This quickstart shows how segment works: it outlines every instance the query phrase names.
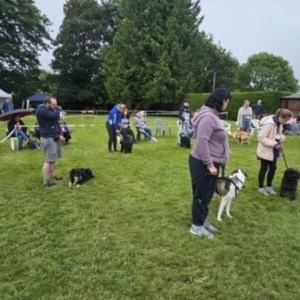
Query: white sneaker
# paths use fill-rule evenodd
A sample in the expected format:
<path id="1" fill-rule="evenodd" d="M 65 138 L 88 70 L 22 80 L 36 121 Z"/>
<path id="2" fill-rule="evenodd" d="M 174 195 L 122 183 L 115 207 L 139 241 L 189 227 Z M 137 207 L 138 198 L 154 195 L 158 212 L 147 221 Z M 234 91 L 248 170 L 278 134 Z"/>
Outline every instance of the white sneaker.
<path id="1" fill-rule="evenodd" d="M 269 196 L 269 194 L 266 190 L 266 188 L 260 188 L 259 187 L 258 192 L 266 196 Z"/>
<path id="2" fill-rule="evenodd" d="M 154 137 L 152 137 L 151 140 L 156 143 L 157 142 L 158 142 L 156 138 Z"/>
<path id="3" fill-rule="evenodd" d="M 277 192 L 272 188 L 274 187 L 266 187 L 265 189 L 268 194 L 271 195 L 277 195 Z"/>
<path id="4" fill-rule="evenodd" d="M 204 236 L 208 238 L 209 239 L 213 239 L 214 237 L 214 235 L 203 226 L 197 226 L 193 224 L 192 225 L 190 229 L 190 233 L 194 234 L 192 235 L 200 236 Z"/>
<path id="5" fill-rule="evenodd" d="M 207 221 L 208 220 L 205 220 L 204 225 L 204 226 L 209 232 L 213 233 L 218 231 L 218 229 Z"/>

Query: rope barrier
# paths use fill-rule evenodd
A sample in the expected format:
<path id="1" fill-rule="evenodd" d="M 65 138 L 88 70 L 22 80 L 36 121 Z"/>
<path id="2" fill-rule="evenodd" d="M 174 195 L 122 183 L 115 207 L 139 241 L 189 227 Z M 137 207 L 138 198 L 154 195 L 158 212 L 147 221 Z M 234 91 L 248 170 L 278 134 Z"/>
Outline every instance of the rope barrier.
<path id="1" fill-rule="evenodd" d="M 12 132 L 8 135 L 2 140 L 0 140 L 0 143 L 2 143 L 9 139 L 15 132 L 16 131 L 16 127 L 13 131 L 10 131 Z"/>

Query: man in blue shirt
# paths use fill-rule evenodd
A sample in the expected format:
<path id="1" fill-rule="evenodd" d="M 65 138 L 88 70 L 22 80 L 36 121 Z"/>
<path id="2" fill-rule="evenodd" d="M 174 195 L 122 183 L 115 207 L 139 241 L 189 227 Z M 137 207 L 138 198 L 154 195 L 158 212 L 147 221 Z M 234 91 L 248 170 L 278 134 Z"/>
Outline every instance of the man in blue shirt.
<path id="1" fill-rule="evenodd" d="M 3 108 L 2 106 L 3 112 L 4 113 L 6 113 L 13 110 L 14 109 L 13 105 L 12 100 L 11 98 L 6 98 L 5 102 L 3 104 Z"/>

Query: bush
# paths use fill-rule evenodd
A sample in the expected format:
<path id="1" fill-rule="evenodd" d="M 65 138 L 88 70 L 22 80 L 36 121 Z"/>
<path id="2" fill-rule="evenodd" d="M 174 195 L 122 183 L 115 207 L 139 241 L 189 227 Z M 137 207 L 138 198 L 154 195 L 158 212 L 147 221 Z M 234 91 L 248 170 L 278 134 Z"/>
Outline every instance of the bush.
<path id="1" fill-rule="evenodd" d="M 257 92 L 236 92 L 232 93 L 232 99 L 230 102 L 228 110 L 228 119 L 232 120 L 236 120 L 237 118 L 238 109 L 242 106 L 245 99 L 249 99 L 251 106 L 256 103 L 258 99 L 262 99 L 263 104 L 264 108 L 264 114 L 270 114 L 274 113 L 279 106 L 279 99 L 292 93 L 288 92 L 264 92 L 261 91 Z M 195 111 L 201 107 L 205 103 L 207 99 L 210 94 L 208 93 L 197 94 L 192 92 L 189 96 L 191 108 L 192 111 Z"/>

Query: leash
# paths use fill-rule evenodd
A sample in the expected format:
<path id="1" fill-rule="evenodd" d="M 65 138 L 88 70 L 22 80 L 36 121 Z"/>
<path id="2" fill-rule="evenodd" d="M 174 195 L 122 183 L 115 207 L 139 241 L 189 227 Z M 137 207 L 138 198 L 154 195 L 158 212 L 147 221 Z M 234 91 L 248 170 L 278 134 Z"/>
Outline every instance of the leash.
<path id="1" fill-rule="evenodd" d="M 286 169 L 288 169 L 288 167 L 285 155 L 283 148 L 282 146 L 281 150 L 283 159 L 284 159 L 284 161 Z"/>

